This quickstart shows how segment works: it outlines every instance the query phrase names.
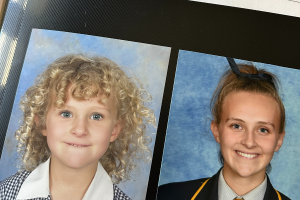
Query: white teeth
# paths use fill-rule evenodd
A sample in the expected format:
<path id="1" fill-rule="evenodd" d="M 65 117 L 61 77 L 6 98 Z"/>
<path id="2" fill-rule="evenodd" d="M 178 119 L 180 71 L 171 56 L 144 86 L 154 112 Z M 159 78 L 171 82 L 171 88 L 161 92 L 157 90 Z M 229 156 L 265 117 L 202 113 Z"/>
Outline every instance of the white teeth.
<path id="1" fill-rule="evenodd" d="M 238 154 L 244 157 L 249 158 L 253 158 L 259 155 L 257 154 L 248 154 L 237 151 Z"/>
<path id="2" fill-rule="evenodd" d="M 70 145 L 77 147 L 84 147 L 80 145 L 71 144 Z"/>

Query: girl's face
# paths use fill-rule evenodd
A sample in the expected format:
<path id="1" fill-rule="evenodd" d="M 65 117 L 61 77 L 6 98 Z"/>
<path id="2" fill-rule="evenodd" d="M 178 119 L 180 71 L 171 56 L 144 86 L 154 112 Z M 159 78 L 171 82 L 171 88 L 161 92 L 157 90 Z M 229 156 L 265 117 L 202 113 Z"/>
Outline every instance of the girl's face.
<path id="1" fill-rule="evenodd" d="M 225 97 L 222 107 L 222 114 L 220 124 L 218 125 L 212 121 L 211 128 L 214 136 L 217 142 L 220 143 L 221 151 L 224 158 L 224 173 L 228 172 L 239 176 L 240 177 L 252 177 L 256 176 L 263 177 L 265 173 L 267 165 L 269 164 L 275 151 L 278 151 L 282 144 L 285 133 L 279 133 L 280 117 L 280 111 L 278 103 L 270 96 L 258 93 L 244 92 L 232 92 Z"/>
<path id="2" fill-rule="evenodd" d="M 52 104 L 48 110 L 46 122 L 46 128 L 42 130 L 42 134 L 47 137 L 47 142 L 51 152 L 51 164 L 56 164 L 75 169 L 82 169 L 86 167 L 97 166 L 98 161 L 106 152 L 110 143 L 116 139 L 122 128 L 121 122 L 116 120 L 117 112 L 116 104 L 112 94 L 107 100 L 107 104 L 99 104 L 100 96 L 90 100 L 78 101 L 73 98 L 68 90 L 67 100 L 64 108 L 58 109 Z"/>

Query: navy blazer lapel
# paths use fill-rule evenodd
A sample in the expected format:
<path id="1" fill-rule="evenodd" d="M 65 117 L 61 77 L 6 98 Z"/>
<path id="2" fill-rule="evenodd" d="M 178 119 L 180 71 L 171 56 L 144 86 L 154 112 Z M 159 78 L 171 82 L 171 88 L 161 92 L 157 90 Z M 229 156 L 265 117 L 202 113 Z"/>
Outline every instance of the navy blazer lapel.
<path id="1" fill-rule="evenodd" d="M 196 200 L 218 200 L 218 181 L 220 173 L 222 167 L 215 175 L 210 178 L 206 184 L 202 189 L 200 193 L 199 193 L 195 199 Z"/>
<path id="2" fill-rule="evenodd" d="M 264 198 L 263 200 L 277 200 L 278 198 L 278 196 L 270 181 L 268 175 L 267 178 L 267 186 Z"/>

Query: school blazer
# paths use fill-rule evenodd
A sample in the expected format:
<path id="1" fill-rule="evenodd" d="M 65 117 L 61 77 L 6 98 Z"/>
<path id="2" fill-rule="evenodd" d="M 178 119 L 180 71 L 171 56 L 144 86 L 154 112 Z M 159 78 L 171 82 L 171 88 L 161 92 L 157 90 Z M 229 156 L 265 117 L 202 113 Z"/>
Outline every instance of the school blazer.
<path id="1" fill-rule="evenodd" d="M 190 181 L 182 182 L 171 183 L 159 186 L 157 196 L 157 200 L 166 200 L 170 199 L 175 200 L 191 200 L 194 195 L 201 186 L 208 178 L 199 179 Z M 209 179 L 195 199 L 196 200 L 218 200 L 218 181 L 221 168 L 216 174 Z M 263 200 L 278 200 L 278 196 L 270 181 L 267 175 L 267 186 L 265 194 Z M 279 192 L 282 200 L 291 200 L 287 197 Z"/>

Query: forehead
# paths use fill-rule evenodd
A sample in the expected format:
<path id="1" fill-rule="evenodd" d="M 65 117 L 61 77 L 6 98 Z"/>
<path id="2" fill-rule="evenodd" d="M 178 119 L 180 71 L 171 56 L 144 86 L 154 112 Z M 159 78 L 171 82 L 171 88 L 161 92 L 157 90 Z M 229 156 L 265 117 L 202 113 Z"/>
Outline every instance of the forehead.
<path id="1" fill-rule="evenodd" d="M 277 101 L 270 95 L 262 93 L 257 92 L 239 91 L 232 91 L 234 92 L 230 92 L 224 99 L 224 103 L 231 103 L 232 101 L 241 102 L 241 103 L 243 102 L 247 103 L 248 101 L 250 102 L 254 100 L 259 100 L 263 101 L 261 102 L 262 104 L 267 102 L 278 105 Z"/>
<path id="2" fill-rule="evenodd" d="M 232 92 L 225 97 L 222 107 L 222 118 L 226 116 L 229 117 L 242 117 L 246 119 L 258 120 L 262 119 L 267 120 L 274 120 L 279 123 L 280 110 L 279 105 L 275 99 L 269 95 L 264 94 L 260 93 L 246 92 Z M 236 116 L 230 116 L 234 114 Z"/>
<path id="3" fill-rule="evenodd" d="M 112 90 L 110 93 L 109 97 L 103 92 L 100 90 L 98 90 L 98 93 L 93 93 L 95 90 L 92 85 L 90 88 L 86 89 L 74 88 L 74 85 L 70 85 L 65 93 L 58 93 L 54 92 L 50 94 L 51 102 L 52 102 L 50 106 L 53 105 L 56 107 L 63 107 L 67 105 L 71 102 L 84 103 L 88 102 L 90 103 L 99 104 L 108 108 L 112 110 L 117 110 L 117 100 L 114 92 Z M 89 93 L 86 96 L 85 93 Z"/>

